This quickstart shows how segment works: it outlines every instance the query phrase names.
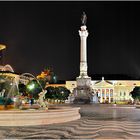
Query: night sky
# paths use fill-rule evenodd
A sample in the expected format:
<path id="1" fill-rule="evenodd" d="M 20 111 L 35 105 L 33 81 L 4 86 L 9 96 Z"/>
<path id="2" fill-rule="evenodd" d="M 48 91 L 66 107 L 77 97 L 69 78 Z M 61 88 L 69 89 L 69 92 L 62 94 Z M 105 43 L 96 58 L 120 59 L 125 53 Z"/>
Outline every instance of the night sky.
<path id="1" fill-rule="evenodd" d="M 81 15 L 84 10 L 87 16 L 87 27 L 89 34 L 87 41 L 88 55 L 88 73 L 94 80 L 94 74 L 120 74 L 133 75 L 140 78 L 140 2 L 134 2 L 130 1 L 126 2 L 101 1 L 97 2 L 96 1 L 84 2 L 50 2 L 46 1 L 38 2 L 28 2 L 26 1 L 22 2 L 0 2 L 0 43 L 4 44 L 8 47 L 4 52 L 3 64 L 10 64 L 14 68 L 15 72 L 20 73 L 28 72 L 37 75 L 43 70 L 45 66 L 51 66 L 58 77 L 58 79 L 67 80 L 75 79 L 79 75 L 80 53 L 80 39 L 78 31 L 81 25 Z"/>

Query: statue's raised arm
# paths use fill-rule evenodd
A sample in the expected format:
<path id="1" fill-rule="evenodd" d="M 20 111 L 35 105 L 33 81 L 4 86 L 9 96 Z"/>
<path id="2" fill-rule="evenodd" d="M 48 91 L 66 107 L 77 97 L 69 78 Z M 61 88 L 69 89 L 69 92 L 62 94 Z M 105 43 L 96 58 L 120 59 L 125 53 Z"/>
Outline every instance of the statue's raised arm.
<path id="1" fill-rule="evenodd" d="M 86 25 L 87 20 L 87 16 L 86 15 L 84 11 L 81 17 L 82 25 Z"/>

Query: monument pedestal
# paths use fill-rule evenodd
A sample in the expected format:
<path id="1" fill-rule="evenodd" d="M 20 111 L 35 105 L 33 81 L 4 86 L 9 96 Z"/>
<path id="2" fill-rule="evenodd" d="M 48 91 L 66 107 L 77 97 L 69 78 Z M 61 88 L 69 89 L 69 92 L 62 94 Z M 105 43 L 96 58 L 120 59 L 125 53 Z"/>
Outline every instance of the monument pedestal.
<path id="1" fill-rule="evenodd" d="M 91 78 L 89 77 L 84 78 L 82 77 L 77 77 L 77 86 L 74 90 L 74 95 L 75 99 L 74 99 L 73 103 L 81 104 L 90 103 L 91 101 L 92 96 L 91 93 L 91 86 L 90 88 L 91 82 Z"/>
<path id="2" fill-rule="evenodd" d="M 87 104 L 91 102 L 90 100 L 90 96 L 86 96 L 89 94 L 89 89 L 83 88 L 85 89 L 81 88 L 81 89 L 77 87 L 77 88 L 74 89 L 74 94 L 75 98 L 73 102 L 75 104 Z"/>

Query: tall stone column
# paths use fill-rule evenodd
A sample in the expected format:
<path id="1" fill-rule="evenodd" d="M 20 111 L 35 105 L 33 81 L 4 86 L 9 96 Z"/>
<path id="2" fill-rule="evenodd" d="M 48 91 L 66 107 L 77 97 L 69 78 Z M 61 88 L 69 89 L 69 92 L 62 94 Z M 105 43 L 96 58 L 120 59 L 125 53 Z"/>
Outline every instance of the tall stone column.
<path id="1" fill-rule="evenodd" d="M 74 90 L 74 97 L 75 95 L 74 103 L 88 103 L 92 102 L 92 96 L 91 81 L 91 77 L 88 77 L 87 70 L 87 43 L 88 31 L 85 29 L 87 28 L 86 25 L 86 20 L 87 18 L 84 12 L 81 19 L 82 21 L 82 25 L 80 31 L 79 29 L 80 41 L 80 73 L 79 77 L 76 78 L 77 86 Z"/>
<path id="2" fill-rule="evenodd" d="M 78 78 L 77 76 L 77 86 L 83 89 L 87 88 L 88 86 L 90 89 L 91 83 L 91 79 L 92 78 L 88 77 L 87 70 L 88 66 L 87 68 L 87 40 L 88 34 L 89 34 L 87 30 L 86 23 L 87 18 L 85 13 L 83 13 L 81 20 L 82 20 L 82 24 L 79 31 L 80 39 L 80 74 Z"/>
<path id="3" fill-rule="evenodd" d="M 105 102 L 107 97 L 106 94 L 106 89 L 104 89 L 105 93 L 104 91 L 104 96 L 105 100 Z"/>
<path id="4" fill-rule="evenodd" d="M 78 77 L 85 77 L 86 79 L 87 75 L 87 45 L 86 41 L 87 43 L 88 31 L 85 29 L 88 28 L 84 25 L 85 26 L 81 26 L 81 30 L 79 31 L 80 39 L 80 76 Z"/>
<path id="5" fill-rule="evenodd" d="M 109 104 L 111 102 L 110 91 L 109 89 Z"/>

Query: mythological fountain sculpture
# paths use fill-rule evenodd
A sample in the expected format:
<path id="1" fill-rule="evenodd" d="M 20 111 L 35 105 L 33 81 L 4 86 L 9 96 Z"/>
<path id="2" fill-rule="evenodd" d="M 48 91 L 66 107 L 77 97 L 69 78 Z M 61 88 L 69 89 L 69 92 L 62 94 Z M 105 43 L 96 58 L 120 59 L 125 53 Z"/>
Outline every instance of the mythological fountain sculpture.
<path id="1" fill-rule="evenodd" d="M 0 91 L 1 89 L 0 96 L 0 108 L 1 106 L 0 113 L 0 126 L 17 126 L 36 125 L 41 125 L 48 124 L 65 122 L 75 120 L 80 118 L 79 109 L 81 108 L 61 107 L 57 107 L 55 110 L 47 107 L 48 103 L 44 100 L 44 97 L 47 92 L 48 91 L 44 90 L 39 82 L 36 77 L 29 73 L 24 73 L 20 75 L 15 74 L 13 69 L 10 65 L 0 66 Z M 39 92 L 39 97 L 36 104 L 39 106 L 37 108 L 33 108 L 29 107 L 28 109 L 23 109 L 22 103 L 19 97 L 20 97 L 18 85 L 20 81 L 29 83 L 29 79 L 34 79 L 42 89 L 40 93 Z M 5 86 L 2 85 L 7 85 Z"/>

